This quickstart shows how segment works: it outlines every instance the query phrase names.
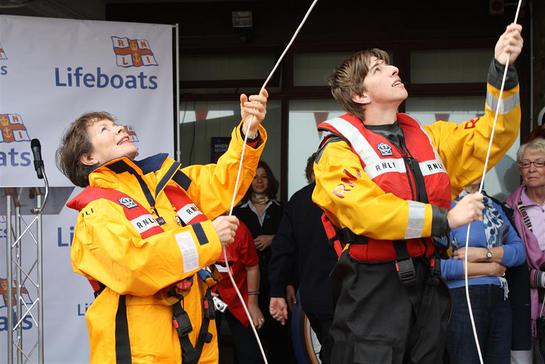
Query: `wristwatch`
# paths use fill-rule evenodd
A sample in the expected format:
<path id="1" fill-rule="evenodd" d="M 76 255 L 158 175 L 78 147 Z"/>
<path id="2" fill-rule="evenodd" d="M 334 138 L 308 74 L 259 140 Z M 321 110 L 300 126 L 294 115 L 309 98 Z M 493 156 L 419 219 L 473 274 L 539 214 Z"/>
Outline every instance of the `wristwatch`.
<path id="1" fill-rule="evenodd" d="M 492 261 L 493 255 L 490 249 L 486 248 L 486 253 L 485 255 L 486 259 L 490 261 L 491 259 Z"/>

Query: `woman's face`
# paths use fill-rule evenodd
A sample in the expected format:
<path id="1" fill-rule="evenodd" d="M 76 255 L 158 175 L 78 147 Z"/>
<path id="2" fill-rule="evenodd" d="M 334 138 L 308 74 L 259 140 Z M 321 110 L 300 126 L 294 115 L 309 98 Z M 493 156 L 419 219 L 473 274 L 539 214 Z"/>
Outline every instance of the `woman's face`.
<path id="1" fill-rule="evenodd" d="M 535 165 L 535 162 L 545 164 L 545 154 L 537 150 L 527 148 L 524 153 L 519 164 L 520 171 L 523 181 L 525 185 L 528 189 L 545 187 L 545 166 L 543 165 L 540 167 Z"/>
<path id="2" fill-rule="evenodd" d="M 132 159 L 137 155 L 137 147 L 133 144 L 131 139 L 124 126 L 115 124 L 112 120 L 103 119 L 94 123 L 87 127 L 87 133 L 90 141 L 93 147 L 93 151 L 87 155 L 82 156 L 82 164 L 91 165 L 102 164 L 114 159 L 125 157 Z"/>
<path id="3" fill-rule="evenodd" d="M 258 193 L 261 194 L 266 193 L 266 192 L 268 188 L 268 180 L 266 172 L 264 168 L 260 167 L 257 170 L 251 186 L 254 193 Z"/>

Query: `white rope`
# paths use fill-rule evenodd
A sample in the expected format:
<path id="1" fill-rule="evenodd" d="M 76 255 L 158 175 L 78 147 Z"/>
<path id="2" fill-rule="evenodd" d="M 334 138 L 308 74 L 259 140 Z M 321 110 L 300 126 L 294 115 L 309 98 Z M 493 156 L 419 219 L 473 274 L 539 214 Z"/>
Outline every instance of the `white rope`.
<path id="1" fill-rule="evenodd" d="M 502 96 L 505 84 L 507 73 L 509 66 L 509 61 L 510 55 L 507 54 L 501 85 L 495 112 L 495 115 L 491 132 L 489 143 L 482 175 L 478 191 L 480 193 L 482 192 L 490 155 L 498 117 L 502 103 Z M 464 259 L 464 269 L 465 291 L 469 314 L 476 346 L 480 362 L 482 364 L 484 363 L 481 351 L 471 304 L 469 292 L 468 277 L 468 255 L 469 239 L 471 224 L 468 224 L 468 229 L 467 229 L 465 250 Z M 513 24 L 518 22 L 517 21 L 522 1 L 523 0 L 519 0 Z"/>
<path id="2" fill-rule="evenodd" d="M 255 336 L 265 363 L 268 364 L 266 356 L 251 316 L 249 312 L 246 304 L 236 284 L 230 268 L 225 247 L 223 249 L 223 254 L 229 277 L 234 288 L 248 318 L 253 332 Z M 294 41 L 303 25 L 306 21 L 311 12 L 318 0 L 314 0 L 299 25 L 288 44 L 280 56 L 261 88 L 259 94 L 263 91 Z M 246 144 L 250 127 L 254 121 L 254 115 L 252 115 L 244 133 L 244 138 L 235 185 L 230 207 L 229 215 L 231 217 L 234 206 L 240 180 L 241 172 L 246 148 Z"/>

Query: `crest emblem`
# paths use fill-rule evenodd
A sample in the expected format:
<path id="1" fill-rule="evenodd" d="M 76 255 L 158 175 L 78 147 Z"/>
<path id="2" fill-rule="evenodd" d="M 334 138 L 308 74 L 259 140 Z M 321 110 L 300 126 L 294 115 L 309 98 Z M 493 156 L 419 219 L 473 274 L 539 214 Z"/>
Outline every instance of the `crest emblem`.
<path id="1" fill-rule="evenodd" d="M 391 146 L 385 143 L 379 143 L 377 146 L 377 148 L 383 157 L 384 156 L 391 156 L 392 154 L 392 150 Z"/>
<path id="2" fill-rule="evenodd" d="M 128 209 L 129 209 L 137 207 L 137 205 L 134 201 L 134 200 L 128 197 L 122 197 L 117 201 Z"/>

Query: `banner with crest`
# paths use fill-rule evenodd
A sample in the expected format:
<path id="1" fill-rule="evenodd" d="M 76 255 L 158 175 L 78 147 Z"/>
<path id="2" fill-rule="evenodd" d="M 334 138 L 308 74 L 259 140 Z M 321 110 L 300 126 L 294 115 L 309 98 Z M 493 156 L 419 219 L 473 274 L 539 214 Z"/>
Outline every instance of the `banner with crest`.
<path id="1" fill-rule="evenodd" d="M 50 184 L 59 193 L 47 203 L 58 207 L 43 217 L 43 239 L 44 259 L 43 263 L 45 363 L 84 363 L 90 361 L 85 313 L 93 301 L 92 290 L 85 278 L 71 272 L 70 249 L 77 214 L 64 206 L 65 201 L 80 191 L 56 168 L 55 153 L 63 133 L 69 124 L 85 112 L 106 111 L 114 115 L 118 123 L 125 125 L 142 158 L 160 152 L 174 153 L 174 136 L 173 75 L 172 26 L 164 25 L 57 19 L 0 15 L 0 197 L 0 317 L 0 363 L 7 363 L 7 330 L 8 285 L 5 254 L 7 230 L 6 199 L 2 189 L 12 187 L 42 187 L 44 182 L 36 177 L 30 145 L 32 139 L 38 138 L 41 142 L 44 165 Z M 23 330 L 23 345 L 32 345 L 36 338 L 36 324 L 31 314 L 17 319 Z M 29 307 L 38 299 L 37 294 L 29 279 L 23 277 L 20 282 L 13 282 L 14 287 L 20 283 L 21 303 Z M 35 244 L 30 237 L 24 237 L 22 245 L 23 266 L 33 254 Z M 21 209 L 23 215 L 23 228 L 31 219 L 30 206 L 24 205 Z M 28 362 L 38 362 L 36 349 Z"/>

